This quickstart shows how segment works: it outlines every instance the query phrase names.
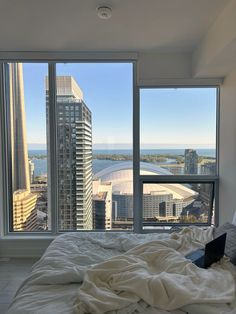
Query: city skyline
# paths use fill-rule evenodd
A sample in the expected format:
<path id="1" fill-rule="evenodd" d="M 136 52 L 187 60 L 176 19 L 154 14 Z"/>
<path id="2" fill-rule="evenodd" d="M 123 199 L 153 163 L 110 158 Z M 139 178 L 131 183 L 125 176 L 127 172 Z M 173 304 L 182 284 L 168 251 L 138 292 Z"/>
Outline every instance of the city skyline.
<path id="1" fill-rule="evenodd" d="M 169 89 L 167 94 L 164 89 L 156 90 L 145 89 L 141 91 L 141 148 L 193 148 L 215 148 L 215 120 L 216 100 L 215 89 L 211 88 L 191 88 L 185 89 Z M 93 114 L 93 149 L 132 149 L 132 65 L 128 63 L 82 63 L 78 64 L 57 64 L 57 75 L 72 75 L 84 92 L 84 99 L 91 107 Z M 23 64 L 25 89 L 27 139 L 28 145 L 38 147 L 33 149 L 42 149 L 46 142 L 46 130 L 44 92 L 45 77 L 47 76 L 47 64 Z M 169 122 L 167 131 L 164 124 L 167 118 Z M 122 115 L 122 128 L 118 117 Z M 164 117 L 163 121 L 159 120 L 160 115 Z M 191 126 L 194 131 L 189 132 Z M 183 113 L 188 114 L 182 117 Z M 156 138 L 157 133 L 160 138 Z"/>

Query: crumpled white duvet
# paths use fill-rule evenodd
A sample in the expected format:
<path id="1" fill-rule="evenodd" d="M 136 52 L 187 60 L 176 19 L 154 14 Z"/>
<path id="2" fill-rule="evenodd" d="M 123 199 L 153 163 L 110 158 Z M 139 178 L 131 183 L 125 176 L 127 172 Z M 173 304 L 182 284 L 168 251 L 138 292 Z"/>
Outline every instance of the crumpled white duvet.
<path id="1" fill-rule="evenodd" d="M 236 274 L 235 267 L 225 259 L 209 270 L 196 270 L 195 266 L 185 260 L 183 256 L 191 251 L 204 246 L 204 244 L 212 239 L 212 227 L 205 230 L 198 228 L 186 228 L 179 234 L 145 234 L 123 233 L 70 233 L 59 236 L 52 242 L 42 257 L 34 266 L 30 275 L 19 289 L 15 298 L 7 314 L 74 314 L 82 313 L 86 310 L 90 313 L 98 313 L 108 309 L 96 306 L 97 297 L 93 295 L 93 289 L 85 289 L 91 277 L 92 272 L 96 273 L 96 267 L 104 269 L 105 263 L 113 263 L 112 258 L 127 257 L 122 266 L 131 267 L 132 271 L 129 276 L 135 275 L 137 270 L 137 278 L 141 280 L 139 285 L 136 281 L 137 292 L 129 290 L 125 292 L 124 286 L 127 286 L 127 279 L 135 283 L 135 277 L 122 276 L 122 271 L 115 268 L 113 275 L 110 268 L 107 274 L 109 278 L 107 286 L 112 293 L 116 290 L 115 297 L 125 298 L 126 302 L 119 305 L 117 309 L 109 308 L 109 314 L 137 314 L 164 314 L 168 313 L 177 314 L 187 313 L 192 314 L 231 314 L 236 313 L 236 300 L 229 304 L 234 290 L 233 275 L 235 280 Z M 189 294 L 193 297 L 184 284 L 181 284 L 182 277 L 189 277 L 190 286 L 196 288 L 196 293 L 191 302 L 198 302 L 202 295 L 205 303 L 196 303 L 188 304 L 186 299 Z M 158 298 L 156 294 L 145 298 L 150 287 L 146 279 L 150 271 L 152 275 L 150 281 L 158 291 L 156 284 L 161 288 L 163 294 Z M 211 293 L 206 293 L 206 282 L 212 290 L 212 274 L 217 274 L 217 285 L 215 285 L 215 302 L 211 297 Z M 181 275 L 172 280 L 163 275 L 178 271 Z M 186 304 L 177 310 L 164 310 L 159 307 L 167 304 L 172 308 Z M 228 277 L 228 284 L 225 291 L 218 290 L 219 286 L 225 285 Z M 195 277 L 196 272 L 200 272 L 202 281 Z M 164 299 L 166 286 L 168 289 L 168 299 Z M 202 273 L 210 272 L 207 281 Z M 163 254 L 156 254 L 156 249 L 163 250 Z M 96 275 L 93 284 L 98 289 Z M 134 270 L 137 265 L 142 265 L 141 269 Z M 224 272 L 225 276 L 223 282 L 221 277 Z M 102 288 L 107 280 L 101 282 Z M 88 304 L 89 294 L 92 302 Z M 163 260 L 169 258 L 169 263 Z M 161 277 L 155 279 L 153 275 Z M 201 290 L 196 282 L 202 286 Z M 106 297 L 109 303 L 112 300 Z M 172 256 L 178 261 L 172 260 Z M 132 295 L 132 303 L 129 302 Z M 208 303 L 208 297 L 212 303 Z M 185 276 L 188 272 L 189 276 Z"/>
<path id="2" fill-rule="evenodd" d="M 107 261 L 94 266 L 86 272 L 83 284 L 78 293 L 78 313 L 105 313 L 112 310 L 116 310 L 124 308 L 133 303 L 137 303 L 141 299 L 145 301 L 148 305 L 165 310 L 174 310 L 186 305 L 194 303 L 225 303 L 233 301 L 235 294 L 235 286 L 234 279 L 230 272 L 221 268 L 216 266 L 209 269 L 203 269 L 199 268 L 181 254 L 189 250 L 197 239 L 199 229 L 195 229 L 195 233 L 190 229 L 186 229 L 182 234 L 176 235 L 169 239 L 152 241 L 141 245 L 129 250 L 124 254 L 116 256 Z"/>

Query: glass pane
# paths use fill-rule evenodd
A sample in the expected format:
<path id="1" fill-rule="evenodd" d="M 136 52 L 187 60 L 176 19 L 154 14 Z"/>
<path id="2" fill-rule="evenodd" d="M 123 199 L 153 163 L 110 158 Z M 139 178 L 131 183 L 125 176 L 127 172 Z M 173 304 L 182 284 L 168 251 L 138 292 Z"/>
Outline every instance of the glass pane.
<path id="1" fill-rule="evenodd" d="M 132 136 L 132 64 L 126 63 L 68 63 L 66 64 L 57 64 L 57 106 L 56 110 L 57 132 L 57 151 L 58 161 L 57 166 L 58 176 L 59 202 L 58 206 L 59 230 L 100 230 L 123 229 L 132 228 L 133 221 Z"/>
<path id="2" fill-rule="evenodd" d="M 13 63 L 8 64 L 9 80 L 9 95 L 8 112 L 9 128 L 11 149 L 12 197 L 12 208 L 10 226 L 10 230 L 17 231 L 44 231 L 50 229 L 48 217 L 50 213 L 48 206 L 47 167 L 47 138 L 45 88 L 45 77 L 48 73 L 48 68 L 47 64 L 42 64 Z"/>
<path id="3" fill-rule="evenodd" d="M 140 99 L 141 107 L 140 133 L 141 151 L 140 150 L 141 172 L 146 174 L 181 175 L 216 175 L 216 88 L 161 88 L 155 89 L 141 89 Z"/>
<path id="4" fill-rule="evenodd" d="M 214 198 L 214 187 L 213 183 L 188 183 L 184 184 L 176 183 L 145 183 L 143 186 L 143 224 L 144 228 L 153 228 L 160 226 L 160 223 L 171 224 L 175 223 L 178 224 L 194 224 L 198 223 L 205 224 L 210 224 L 212 218 Z"/>

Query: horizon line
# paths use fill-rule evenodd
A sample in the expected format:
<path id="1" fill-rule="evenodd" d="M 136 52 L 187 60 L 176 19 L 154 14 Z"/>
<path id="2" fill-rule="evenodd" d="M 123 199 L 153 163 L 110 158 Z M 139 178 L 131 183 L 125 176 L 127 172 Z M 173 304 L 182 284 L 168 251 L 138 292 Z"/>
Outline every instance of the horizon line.
<path id="1" fill-rule="evenodd" d="M 190 145 L 199 146 L 215 146 L 215 144 L 213 143 L 183 143 L 179 144 L 171 143 L 141 143 L 141 146 L 148 146 L 146 145 L 155 146 L 169 146 L 167 145 L 174 146 L 182 146 L 180 145 L 187 146 L 192 146 Z M 131 146 L 132 148 L 132 143 L 93 143 L 92 145 L 110 146 L 116 146 L 120 145 L 125 146 Z M 38 145 L 47 146 L 47 143 L 27 143 L 27 145 Z"/>
<path id="2" fill-rule="evenodd" d="M 217 149 L 213 147 L 181 147 L 175 147 L 169 148 L 171 147 L 154 148 L 142 148 L 141 146 L 141 150 L 172 150 L 177 149 L 175 150 L 181 149 L 185 150 L 186 149 L 196 149 L 194 150 L 203 149 L 209 149 L 213 150 Z M 132 150 L 132 148 L 94 148 L 91 150 L 105 150 L 109 151 L 116 150 Z M 46 146 L 45 148 L 28 148 L 28 152 L 30 150 L 46 150 Z"/>

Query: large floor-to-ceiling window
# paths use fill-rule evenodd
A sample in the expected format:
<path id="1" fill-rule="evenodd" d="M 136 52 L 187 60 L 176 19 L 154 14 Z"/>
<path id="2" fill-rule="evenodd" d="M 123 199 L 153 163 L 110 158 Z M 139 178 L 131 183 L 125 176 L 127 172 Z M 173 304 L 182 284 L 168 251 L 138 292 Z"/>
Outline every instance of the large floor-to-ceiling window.
<path id="1" fill-rule="evenodd" d="M 132 63 L 56 63 L 56 100 L 55 117 L 57 164 L 56 170 L 57 174 L 58 197 L 57 208 L 59 230 L 120 230 L 133 228 L 133 209 L 132 138 L 133 74 Z"/>
<path id="2" fill-rule="evenodd" d="M 50 230 L 50 219 L 51 209 L 48 203 L 48 174 L 47 169 L 49 152 L 47 148 L 48 135 L 46 121 L 45 82 L 45 78 L 48 74 L 48 63 L 10 63 L 5 65 L 6 80 L 5 81 L 5 93 L 6 97 L 4 102 L 6 123 L 5 128 L 6 134 L 5 143 L 7 155 L 8 174 L 8 186 L 9 190 L 7 202 L 8 203 L 9 231 L 41 231 Z"/>
<path id="3" fill-rule="evenodd" d="M 45 63 L 5 63 L 5 92 L 7 97 L 3 104 L 6 109 L 6 121 L 5 126 L 7 135 L 4 139 L 9 182 L 9 192 L 6 198 L 8 222 L 8 231 L 13 232 L 47 232 L 93 230 L 120 230 L 133 229 L 133 196 L 132 131 L 133 83 L 133 66 L 131 62 L 56 63 L 49 65 Z"/>
<path id="4" fill-rule="evenodd" d="M 208 225 L 215 222 L 218 214 L 218 169 L 218 144 L 217 131 L 218 87 L 143 88 L 136 85 L 135 63 L 125 61 L 113 62 L 12 62 L 3 64 L 1 80 L 3 94 L 1 98 L 2 156 L 2 165 L 5 175 L 2 179 L 4 187 L 4 205 L 5 233 L 13 232 L 30 233 L 35 232 L 43 234 L 70 231 L 113 230 L 134 230 L 138 232 L 168 228 L 176 224 L 181 225 L 191 224 Z"/>

